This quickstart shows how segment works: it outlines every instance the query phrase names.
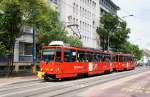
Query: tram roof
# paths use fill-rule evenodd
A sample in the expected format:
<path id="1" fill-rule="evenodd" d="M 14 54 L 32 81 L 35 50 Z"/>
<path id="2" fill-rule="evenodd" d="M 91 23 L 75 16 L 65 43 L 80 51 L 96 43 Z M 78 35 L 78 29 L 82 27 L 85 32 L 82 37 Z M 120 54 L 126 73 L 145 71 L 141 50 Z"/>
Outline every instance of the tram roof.
<path id="1" fill-rule="evenodd" d="M 42 47 L 43 49 L 46 48 L 44 49 L 49 48 L 65 48 L 69 49 L 76 50 L 88 51 L 97 52 L 105 54 L 114 54 L 112 52 L 108 52 L 108 51 L 103 52 L 102 50 L 91 48 L 79 48 L 75 47 L 61 46 L 44 46 Z"/>
<path id="2" fill-rule="evenodd" d="M 103 51 L 98 49 L 90 48 L 80 48 L 67 46 L 44 46 L 42 47 L 43 49 L 50 48 L 63 48 L 75 50 L 88 51 L 92 52 L 96 52 L 104 54 L 110 54 L 122 56 L 134 56 L 130 54 L 125 54 L 120 52 L 112 53 L 114 52 Z"/>

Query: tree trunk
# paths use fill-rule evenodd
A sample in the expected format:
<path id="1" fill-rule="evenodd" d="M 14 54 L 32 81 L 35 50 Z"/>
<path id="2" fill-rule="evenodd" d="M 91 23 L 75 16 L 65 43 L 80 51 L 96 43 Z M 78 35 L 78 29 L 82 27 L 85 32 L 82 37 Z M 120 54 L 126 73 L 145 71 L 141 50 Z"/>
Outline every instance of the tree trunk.
<path id="1" fill-rule="evenodd" d="M 10 54 L 8 58 L 8 66 L 7 75 L 5 76 L 9 77 L 10 75 L 11 68 L 12 64 L 12 58 L 13 54 L 11 53 L 13 53 L 12 46 L 12 41 L 10 41 L 10 45 L 9 43 L 10 47 L 9 49 L 10 53 Z M 11 40 L 12 40 L 13 39 L 9 39 Z"/>
<path id="2" fill-rule="evenodd" d="M 10 74 L 12 74 L 14 69 L 13 66 L 14 68 L 14 49 L 15 43 L 15 39 L 13 39 L 12 44 L 12 52 L 11 63 Z"/>
<path id="3" fill-rule="evenodd" d="M 14 67 L 13 69 L 14 63 L 14 53 L 15 39 L 15 35 L 14 31 L 15 33 L 14 26 L 12 23 L 11 27 L 12 25 L 11 29 L 11 33 L 9 37 L 10 39 L 9 40 L 9 44 L 10 48 L 9 46 L 10 55 L 8 59 L 8 66 L 7 77 L 8 77 L 12 74 Z"/>

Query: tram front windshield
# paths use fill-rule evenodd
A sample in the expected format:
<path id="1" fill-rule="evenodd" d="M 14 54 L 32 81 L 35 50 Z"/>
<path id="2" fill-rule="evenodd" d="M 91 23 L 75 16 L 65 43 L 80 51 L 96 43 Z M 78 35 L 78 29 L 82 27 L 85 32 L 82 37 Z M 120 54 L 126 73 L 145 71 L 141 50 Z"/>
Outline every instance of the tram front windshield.
<path id="1" fill-rule="evenodd" d="M 43 49 L 42 54 L 42 60 L 46 62 L 54 62 L 55 50 L 54 48 L 49 48 L 51 49 Z"/>

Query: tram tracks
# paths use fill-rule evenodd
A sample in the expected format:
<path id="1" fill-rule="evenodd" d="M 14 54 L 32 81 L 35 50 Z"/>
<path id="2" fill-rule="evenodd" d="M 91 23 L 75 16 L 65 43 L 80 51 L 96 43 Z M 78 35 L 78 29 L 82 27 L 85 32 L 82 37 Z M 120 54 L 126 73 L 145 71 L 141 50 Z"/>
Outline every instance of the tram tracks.
<path id="1" fill-rule="evenodd" d="M 116 77 L 104 80 L 92 80 L 93 82 L 92 83 L 88 81 L 80 83 L 78 83 L 78 84 L 71 87 L 66 88 L 62 90 L 54 90 L 49 93 L 43 95 L 39 95 L 29 96 L 27 97 L 42 97 L 40 96 L 45 97 L 55 97 L 63 95 L 67 93 L 71 93 L 72 92 L 81 90 L 87 88 L 94 86 L 103 84 L 108 82 L 117 80 L 131 76 L 142 73 L 144 71 L 138 71 L 140 72 L 131 73 L 133 74 L 120 75 Z"/>

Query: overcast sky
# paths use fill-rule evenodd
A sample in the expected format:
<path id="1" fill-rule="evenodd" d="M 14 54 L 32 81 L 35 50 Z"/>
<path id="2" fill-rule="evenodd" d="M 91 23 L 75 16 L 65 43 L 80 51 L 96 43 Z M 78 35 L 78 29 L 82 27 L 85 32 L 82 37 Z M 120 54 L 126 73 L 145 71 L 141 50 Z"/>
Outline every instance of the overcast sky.
<path id="1" fill-rule="evenodd" d="M 119 16 L 122 17 L 127 16 L 131 14 L 135 15 L 132 17 L 126 17 L 122 19 L 126 21 L 127 21 L 128 25 L 128 26 L 131 30 L 130 38 L 129 41 L 135 44 L 138 44 L 140 48 L 146 48 L 150 50 L 150 0 L 111 0 L 121 8 L 119 12 L 118 13 Z"/>

